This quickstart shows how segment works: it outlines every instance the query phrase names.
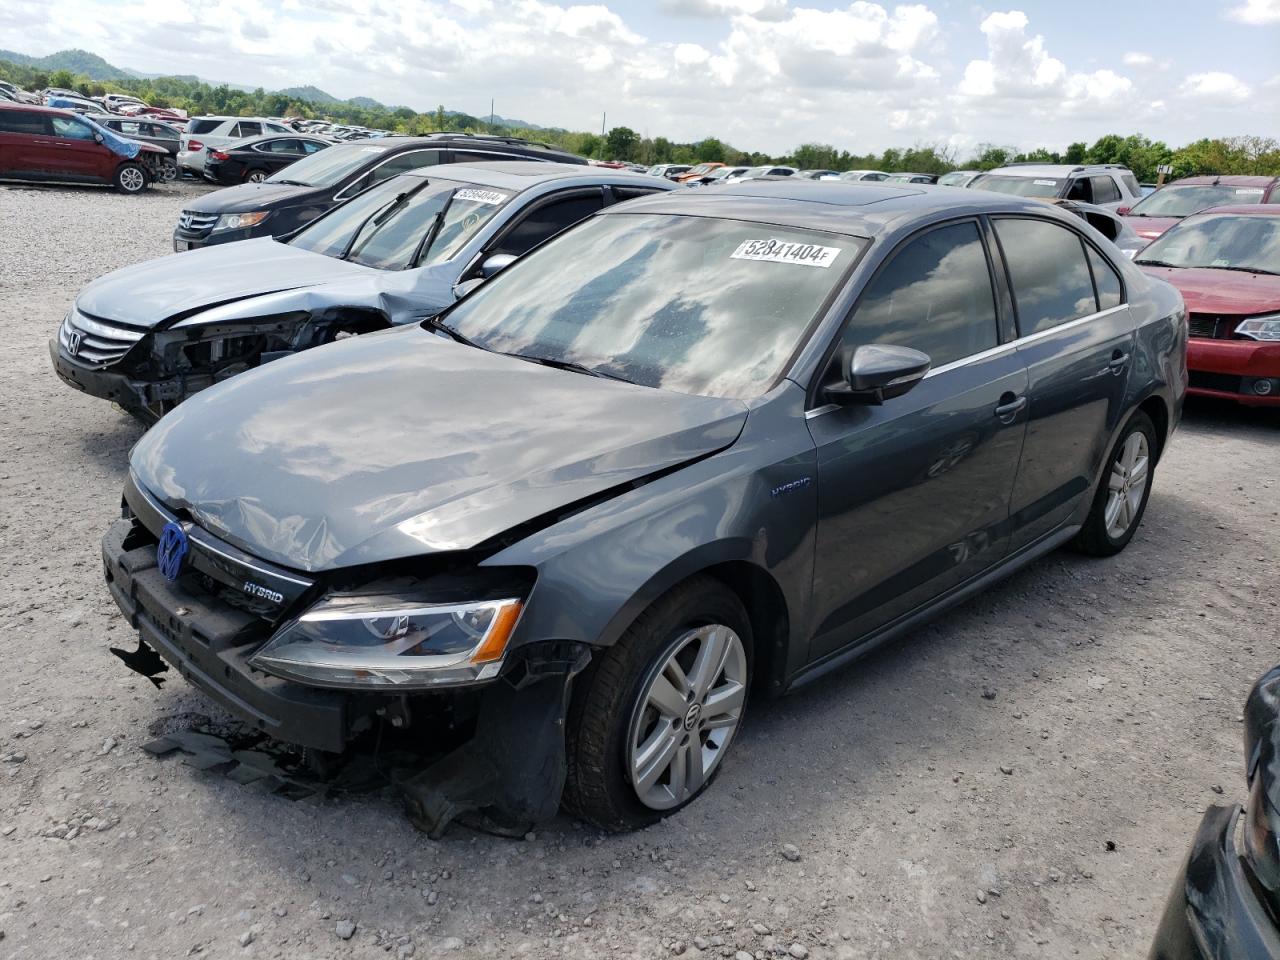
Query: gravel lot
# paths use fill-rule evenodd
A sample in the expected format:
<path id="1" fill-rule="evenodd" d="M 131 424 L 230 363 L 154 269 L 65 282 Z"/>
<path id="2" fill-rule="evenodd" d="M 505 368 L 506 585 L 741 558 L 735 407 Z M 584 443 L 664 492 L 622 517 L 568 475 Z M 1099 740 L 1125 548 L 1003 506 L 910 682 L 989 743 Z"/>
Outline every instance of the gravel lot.
<path id="1" fill-rule="evenodd" d="M 788 700 L 756 706 L 715 788 L 683 814 L 634 836 L 601 836 L 563 817 L 524 841 L 506 841 L 455 828 L 437 843 L 411 829 L 387 794 L 290 801 L 139 749 L 153 734 L 215 709 L 174 674 L 159 692 L 106 651 L 132 642 L 101 580 L 98 540 L 117 511 L 128 451 L 141 429 L 115 408 L 67 389 L 51 372 L 46 343 L 79 287 L 107 270 L 169 252 L 169 233 L 184 200 L 204 188 L 179 183 L 133 199 L 94 189 L 0 187 L 0 405 L 5 457 L 0 469 L 0 608 L 5 666 L 0 695 L 0 954 L 9 957 L 373 957 L 377 956 L 684 957 L 1142 957 L 1173 876 L 1205 806 L 1243 798 L 1240 711 L 1251 680 L 1278 660 L 1275 564 L 1280 558 L 1280 418 L 1222 407 L 1192 406 L 1158 474 L 1143 530 L 1123 556 L 1102 562 L 1059 552 L 904 641 Z"/>

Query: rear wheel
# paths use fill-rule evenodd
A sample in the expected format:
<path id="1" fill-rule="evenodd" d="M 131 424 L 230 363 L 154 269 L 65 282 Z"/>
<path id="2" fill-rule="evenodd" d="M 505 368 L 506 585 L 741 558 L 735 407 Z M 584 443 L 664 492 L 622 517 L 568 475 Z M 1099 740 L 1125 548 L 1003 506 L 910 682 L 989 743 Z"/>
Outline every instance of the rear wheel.
<path id="1" fill-rule="evenodd" d="M 180 176 L 178 167 L 176 161 L 171 157 L 160 160 L 159 173 L 158 179 L 161 183 L 170 183 L 176 181 Z"/>
<path id="2" fill-rule="evenodd" d="M 266 170 L 258 169 L 252 169 L 246 174 L 245 178 L 247 182 L 258 183 L 263 182 L 269 175 Z"/>
<path id="3" fill-rule="evenodd" d="M 148 188 L 148 177 L 144 168 L 136 162 L 127 162 L 119 165 L 114 176 L 114 186 L 119 192 L 127 194 L 139 194 Z"/>
<path id="4" fill-rule="evenodd" d="M 1156 433 L 1153 422 L 1143 411 L 1136 411 L 1123 429 L 1110 454 L 1107 468 L 1097 491 L 1088 517 L 1072 544 L 1082 552 L 1097 556 L 1111 556 L 1122 550 L 1134 536 L 1144 514 L 1150 493 L 1155 463 Z"/>
<path id="5" fill-rule="evenodd" d="M 577 682 L 567 728 L 568 772 L 564 804 L 581 817 L 606 830 L 617 831 L 640 828 L 678 810 L 696 798 L 714 779 L 741 723 L 751 676 L 751 627 L 738 596 L 710 577 L 700 577 L 672 590 L 641 615 L 616 644 L 599 654 Z"/>

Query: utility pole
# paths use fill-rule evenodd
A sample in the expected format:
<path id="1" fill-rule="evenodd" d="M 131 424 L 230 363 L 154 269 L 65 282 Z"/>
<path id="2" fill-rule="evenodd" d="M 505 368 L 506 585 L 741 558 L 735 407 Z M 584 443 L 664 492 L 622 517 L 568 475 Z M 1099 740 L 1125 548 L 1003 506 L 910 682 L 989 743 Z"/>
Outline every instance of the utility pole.
<path id="1" fill-rule="evenodd" d="M 495 115 L 494 110 L 494 100 L 495 99 L 491 98 L 490 124 L 491 128 L 494 124 L 494 119 Z"/>
<path id="2" fill-rule="evenodd" d="M 607 113 L 602 111 L 602 119 L 601 136 L 604 137 L 605 135 L 605 129 Z"/>

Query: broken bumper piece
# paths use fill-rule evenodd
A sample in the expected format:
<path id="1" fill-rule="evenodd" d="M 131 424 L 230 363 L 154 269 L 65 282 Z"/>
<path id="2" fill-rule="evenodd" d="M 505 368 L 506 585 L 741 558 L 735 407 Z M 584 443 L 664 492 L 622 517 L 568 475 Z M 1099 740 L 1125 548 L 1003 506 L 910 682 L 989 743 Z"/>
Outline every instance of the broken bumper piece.
<path id="1" fill-rule="evenodd" d="M 420 749 L 418 764 L 401 767 L 396 776 L 410 819 L 420 828 L 437 837 L 457 818 L 486 831 L 517 837 L 558 811 L 567 769 L 564 729 L 572 678 L 589 663 L 590 649 L 581 643 L 539 642 L 512 650 L 499 679 L 452 694 L 393 695 L 314 687 L 264 674 L 248 661 L 276 629 L 262 615 L 235 607 L 187 583 L 187 576 L 169 582 L 157 568 L 155 539 L 134 519 L 114 523 L 103 540 L 104 573 L 113 598 L 141 638 L 137 652 L 116 651 L 121 660 L 154 683 L 161 669 L 147 648 L 241 721 L 278 740 L 330 754 L 347 752 L 353 740 L 385 719 Z M 436 725 L 442 703 L 465 698 L 468 735 L 464 740 Z"/>

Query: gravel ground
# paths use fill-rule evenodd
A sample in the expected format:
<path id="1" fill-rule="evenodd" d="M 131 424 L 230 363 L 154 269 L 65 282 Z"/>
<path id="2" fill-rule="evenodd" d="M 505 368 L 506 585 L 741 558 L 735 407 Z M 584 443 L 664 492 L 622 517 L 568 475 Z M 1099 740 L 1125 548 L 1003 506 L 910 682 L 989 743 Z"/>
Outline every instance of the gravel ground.
<path id="1" fill-rule="evenodd" d="M 1205 806 L 1243 797 L 1240 709 L 1253 678 L 1277 661 L 1275 562 L 1280 559 L 1280 418 L 1223 407 L 1192 406 L 1158 474 L 1143 530 L 1122 557 L 1101 562 L 1058 552 L 893 647 L 784 701 L 756 706 L 715 787 L 684 813 L 636 835 L 602 836 L 562 817 L 520 842 L 454 829 L 435 843 L 408 826 L 393 798 L 381 794 L 293 802 L 138 748 L 189 713 L 217 715 L 199 693 L 175 678 L 158 691 L 106 651 L 131 640 L 101 580 L 98 539 L 117 512 L 127 453 L 140 428 L 109 405 L 70 391 L 51 373 L 46 343 L 78 288 L 102 272 L 167 252 L 172 223 L 194 185 L 173 185 L 133 199 L 98 190 L 0 188 L 0 405 L 5 457 L 0 469 L 0 614 L 6 656 L 0 698 L 0 955 L 17 958 L 434 956 L 651 957 L 1131 957 L 1143 956 L 1173 876 Z"/>

